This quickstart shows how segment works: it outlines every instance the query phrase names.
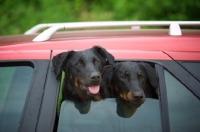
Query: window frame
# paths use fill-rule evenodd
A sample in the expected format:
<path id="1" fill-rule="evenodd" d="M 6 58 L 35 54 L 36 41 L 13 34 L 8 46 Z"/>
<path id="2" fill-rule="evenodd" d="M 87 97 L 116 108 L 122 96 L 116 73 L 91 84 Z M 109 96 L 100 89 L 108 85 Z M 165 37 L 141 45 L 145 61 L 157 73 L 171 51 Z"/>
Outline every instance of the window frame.
<path id="1" fill-rule="evenodd" d="M 42 102 L 44 90 L 45 83 L 46 81 L 46 77 L 48 69 L 49 64 L 49 60 L 19 60 L 17 61 L 0 61 L 0 65 L 3 66 L 30 66 L 34 69 L 33 70 L 31 81 L 29 87 L 28 92 L 26 96 L 25 102 L 20 119 L 19 124 L 18 131 L 23 132 L 28 132 L 26 131 L 33 132 L 34 132 L 36 128 L 38 123 L 38 119 L 40 115 L 40 109 Z"/>
<path id="2" fill-rule="evenodd" d="M 165 132 L 170 132 L 169 116 L 168 105 L 167 97 L 166 88 L 165 80 L 164 75 L 164 69 L 161 65 L 157 64 L 155 64 L 155 68 L 157 72 L 159 79 L 159 90 L 158 94 L 160 102 L 161 119 L 162 131 Z"/>
<path id="3" fill-rule="evenodd" d="M 47 80 L 46 82 L 44 95 L 42 104 L 40 113 L 40 117 L 38 121 L 38 125 L 36 129 L 37 132 L 42 132 L 47 131 L 51 132 L 55 130 L 57 130 L 57 126 L 54 125 L 57 125 L 56 119 L 57 117 L 56 113 L 57 101 L 59 91 L 60 81 L 57 80 L 56 77 L 54 70 L 54 68 L 51 61 L 50 63 L 48 75 L 47 73 Z"/>

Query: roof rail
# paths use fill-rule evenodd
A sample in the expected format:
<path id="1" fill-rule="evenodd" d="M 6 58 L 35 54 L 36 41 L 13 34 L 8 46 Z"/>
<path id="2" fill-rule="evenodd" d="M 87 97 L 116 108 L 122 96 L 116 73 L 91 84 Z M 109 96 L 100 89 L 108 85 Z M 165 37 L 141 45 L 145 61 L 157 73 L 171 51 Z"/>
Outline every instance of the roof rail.
<path id="1" fill-rule="evenodd" d="M 111 27 L 128 26 L 132 26 L 130 27 L 137 26 L 169 26 L 169 35 L 178 36 L 182 35 L 182 33 L 180 27 L 181 26 L 200 26 L 200 21 L 111 21 L 105 22 L 82 22 L 64 23 L 59 23 L 41 24 L 37 25 L 32 28 L 26 32 L 24 33 L 27 34 L 31 34 L 38 33 L 41 29 L 48 28 L 40 34 L 35 38 L 34 37 L 33 41 L 44 41 L 49 40 L 52 35 L 57 31 L 63 29 L 71 29 L 90 28 L 100 28 Z"/>

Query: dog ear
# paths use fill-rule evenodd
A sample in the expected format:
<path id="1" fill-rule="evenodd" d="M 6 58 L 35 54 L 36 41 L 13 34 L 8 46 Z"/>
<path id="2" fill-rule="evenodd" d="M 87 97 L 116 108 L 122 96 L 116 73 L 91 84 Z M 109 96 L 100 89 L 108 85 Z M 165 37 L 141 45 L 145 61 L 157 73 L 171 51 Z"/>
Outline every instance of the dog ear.
<path id="1" fill-rule="evenodd" d="M 109 87 L 111 83 L 112 76 L 113 72 L 113 66 L 111 65 L 107 65 L 103 67 L 103 73 L 102 71 L 103 75 L 103 82 L 105 85 L 103 86 L 108 87 Z"/>
<path id="2" fill-rule="evenodd" d="M 111 86 L 111 81 L 113 73 L 113 66 L 111 65 L 107 65 L 103 67 L 103 73 L 102 71 L 103 76 L 102 74 L 103 79 L 101 85 L 102 88 L 100 90 L 103 98 L 106 98 L 111 96 L 110 93 L 111 95 L 109 88 L 110 84 Z"/>
<path id="3" fill-rule="evenodd" d="M 146 74 L 149 80 L 151 85 L 153 86 L 151 87 L 158 88 L 159 83 L 159 79 L 155 71 L 149 64 L 143 62 L 139 62 L 141 63 L 138 63 L 140 67 L 141 66 L 143 70 L 144 68 L 144 71 Z"/>
<path id="4" fill-rule="evenodd" d="M 67 61 L 70 57 L 75 51 L 69 51 L 67 52 L 63 52 L 53 57 L 52 62 L 54 69 L 55 67 L 55 72 L 57 76 L 57 79 L 59 79 L 61 75 L 62 71 L 64 67 L 67 62 Z"/>
<path id="5" fill-rule="evenodd" d="M 114 56 L 108 52 L 103 48 L 99 46 L 94 46 L 92 49 L 96 52 L 102 57 L 104 58 L 107 65 L 114 64 Z"/>

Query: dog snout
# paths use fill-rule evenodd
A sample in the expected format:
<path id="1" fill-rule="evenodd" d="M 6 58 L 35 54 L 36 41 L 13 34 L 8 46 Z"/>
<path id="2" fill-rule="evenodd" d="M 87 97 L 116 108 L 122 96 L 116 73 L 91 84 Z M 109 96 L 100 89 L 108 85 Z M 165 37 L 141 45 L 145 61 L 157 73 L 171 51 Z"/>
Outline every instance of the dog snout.
<path id="1" fill-rule="evenodd" d="M 100 75 L 101 74 L 97 72 L 93 72 L 92 74 L 91 72 L 90 79 L 94 81 L 99 81 L 101 77 Z"/>
<path id="2" fill-rule="evenodd" d="M 133 91 L 133 96 L 134 100 L 139 101 L 141 101 L 144 97 L 144 95 L 142 91 L 135 91 L 134 93 Z"/>

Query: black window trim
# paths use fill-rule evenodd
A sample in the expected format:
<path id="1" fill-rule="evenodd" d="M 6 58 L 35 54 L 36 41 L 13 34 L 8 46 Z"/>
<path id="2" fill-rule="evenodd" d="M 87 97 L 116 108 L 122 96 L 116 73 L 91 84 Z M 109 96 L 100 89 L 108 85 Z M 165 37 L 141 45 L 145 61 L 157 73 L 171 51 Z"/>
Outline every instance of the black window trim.
<path id="1" fill-rule="evenodd" d="M 56 80 L 56 77 L 52 63 L 50 63 L 50 65 L 47 80 L 45 87 L 45 91 L 42 104 L 43 104 L 41 108 L 40 117 L 38 121 L 38 125 L 36 129 L 37 132 L 51 132 L 55 130 L 56 132 L 57 128 L 55 125 L 56 125 L 58 120 L 57 121 L 56 109 L 57 105 L 57 101 L 59 90 L 59 88 L 60 84 L 58 80 Z"/>
<path id="2" fill-rule="evenodd" d="M 9 61 L 5 60 L 7 61 L 0 61 L 0 66 L 30 66 L 33 68 L 33 72 L 27 95 L 26 98 L 24 106 L 20 120 L 18 128 L 18 131 L 23 132 L 27 132 L 27 131 L 31 132 L 35 132 L 39 116 L 41 104 L 43 96 L 45 82 L 48 69 L 48 67 L 50 60 L 19 60 L 15 61 L 11 60 Z"/>
<path id="3" fill-rule="evenodd" d="M 170 132 L 169 116 L 168 107 L 167 95 L 166 91 L 166 87 L 164 74 L 164 70 L 162 66 L 158 64 L 155 64 L 155 68 L 159 77 L 159 91 L 158 91 L 160 103 L 161 120 L 162 130 L 164 132 Z"/>

